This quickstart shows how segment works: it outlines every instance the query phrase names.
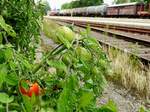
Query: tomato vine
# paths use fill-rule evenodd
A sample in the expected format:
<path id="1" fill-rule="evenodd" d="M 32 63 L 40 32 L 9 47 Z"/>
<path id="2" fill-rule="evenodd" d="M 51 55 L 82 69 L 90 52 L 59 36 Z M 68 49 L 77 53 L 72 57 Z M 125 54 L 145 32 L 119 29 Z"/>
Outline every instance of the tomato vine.
<path id="1" fill-rule="evenodd" d="M 1 11 L 0 12 L 0 111 L 5 112 L 11 111 L 18 112 L 74 112 L 104 112 L 102 111 L 116 112 L 117 110 L 115 104 L 111 101 L 107 104 L 101 107 L 97 107 L 96 102 L 96 98 L 101 94 L 105 84 L 106 84 L 105 75 L 107 75 L 107 71 L 109 66 L 109 62 L 107 57 L 103 51 L 97 40 L 91 37 L 88 31 L 81 33 L 80 38 L 76 36 L 76 35 L 72 30 L 67 27 L 60 27 L 55 31 L 57 32 L 52 39 L 57 41 L 58 46 L 44 55 L 43 56 L 40 63 L 35 63 L 35 51 L 38 44 L 41 29 L 40 28 L 43 12 L 43 6 L 39 3 L 35 3 L 34 0 L 2 0 L 0 4 Z M 48 37 L 50 33 L 46 33 L 49 29 L 45 29 L 44 25 L 44 32 Z M 44 24 L 47 25 L 48 23 Z"/>

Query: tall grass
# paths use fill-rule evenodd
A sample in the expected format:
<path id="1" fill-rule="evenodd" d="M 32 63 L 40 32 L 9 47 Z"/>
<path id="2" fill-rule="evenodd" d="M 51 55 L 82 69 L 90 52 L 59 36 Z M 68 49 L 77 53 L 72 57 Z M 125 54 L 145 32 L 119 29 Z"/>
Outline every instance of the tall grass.
<path id="1" fill-rule="evenodd" d="M 110 57 L 111 63 L 111 74 L 109 78 L 112 81 L 118 84 L 118 83 L 125 87 L 126 89 L 130 90 L 134 90 L 134 93 L 139 94 L 143 97 L 149 98 L 150 96 L 150 67 L 147 67 L 143 65 L 141 61 L 137 58 L 126 53 L 119 51 L 115 49 L 109 48 L 108 50 L 107 48 L 109 59 Z"/>

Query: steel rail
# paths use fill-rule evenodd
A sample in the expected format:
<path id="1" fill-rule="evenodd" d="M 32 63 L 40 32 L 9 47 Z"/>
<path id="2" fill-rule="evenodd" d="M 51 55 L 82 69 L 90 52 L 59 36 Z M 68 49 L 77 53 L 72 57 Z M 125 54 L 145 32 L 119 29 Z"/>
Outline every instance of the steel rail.
<path id="1" fill-rule="evenodd" d="M 98 26 L 89 24 L 91 29 L 95 29 L 94 30 L 103 32 L 109 34 L 113 35 L 117 35 L 117 36 L 122 38 L 122 37 L 126 38 L 130 38 L 130 39 L 135 41 L 138 42 L 146 44 L 149 46 L 150 46 L 150 36 L 148 35 L 144 35 L 128 32 L 127 32 L 119 30 L 113 30 L 115 29 L 112 30 L 111 28 L 111 30 L 107 28 L 102 28 Z M 87 25 L 85 24 L 83 24 L 79 22 L 64 21 L 60 21 L 63 22 L 72 24 L 73 22 L 73 24 L 78 26 L 85 27 L 86 29 Z"/>
<path id="2" fill-rule="evenodd" d="M 89 24 L 89 25 L 103 28 L 112 29 L 124 31 L 139 33 L 150 35 L 150 21 L 146 21 L 147 23 L 142 22 L 140 21 L 139 23 L 132 20 L 133 21 L 121 21 L 123 22 L 117 21 L 119 19 L 116 19 L 116 22 L 114 18 L 114 20 L 106 20 L 108 21 L 104 20 L 91 18 L 85 18 L 69 17 L 46 17 L 44 18 L 49 18 L 54 20 L 58 20 L 63 22 L 64 21 L 72 22 L 76 23 L 87 24 L 85 25 Z"/>

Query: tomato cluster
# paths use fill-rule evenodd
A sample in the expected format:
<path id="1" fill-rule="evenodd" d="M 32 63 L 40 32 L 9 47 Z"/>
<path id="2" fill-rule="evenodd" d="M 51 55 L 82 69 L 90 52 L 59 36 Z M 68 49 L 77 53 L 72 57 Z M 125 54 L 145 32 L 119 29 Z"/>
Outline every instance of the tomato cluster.
<path id="1" fill-rule="evenodd" d="M 39 87 L 38 83 L 34 82 L 36 83 L 31 83 L 31 82 L 27 80 L 25 81 L 21 81 L 20 86 L 19 84 L 19 89 L 21 93 L 21 94 L 26 95 L 30 97 L 34 94 L 36 96 L 38 96 L 40 93 L 40 85 Z M 23 83 L 22 82 L 27 84 L 25 85 L 29 85 L 28 86 L 27 88 L 23 87 L 21 83 Z"/>

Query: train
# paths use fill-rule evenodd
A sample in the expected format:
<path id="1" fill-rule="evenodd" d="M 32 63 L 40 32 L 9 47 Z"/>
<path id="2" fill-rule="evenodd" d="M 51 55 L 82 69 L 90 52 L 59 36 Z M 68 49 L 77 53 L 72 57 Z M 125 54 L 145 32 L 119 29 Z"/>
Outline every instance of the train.
<path id="1" fill-rule="evenodd" d="M 52 16 L 94 16 L 111 17 L 128 17 L 126 16 L 131 17 L 146 17 L 150 18 L 150 3 L 146 4 L 145 4 L 142 2 L 134 2 L 132 3 L 126 3 L 122 4 L 110 5 L 104 4 L 96 6 L 91 6 L 79 8 L 67 9 L 62 10 L 58 11 L 50 11 L 49 15 Z"/>

